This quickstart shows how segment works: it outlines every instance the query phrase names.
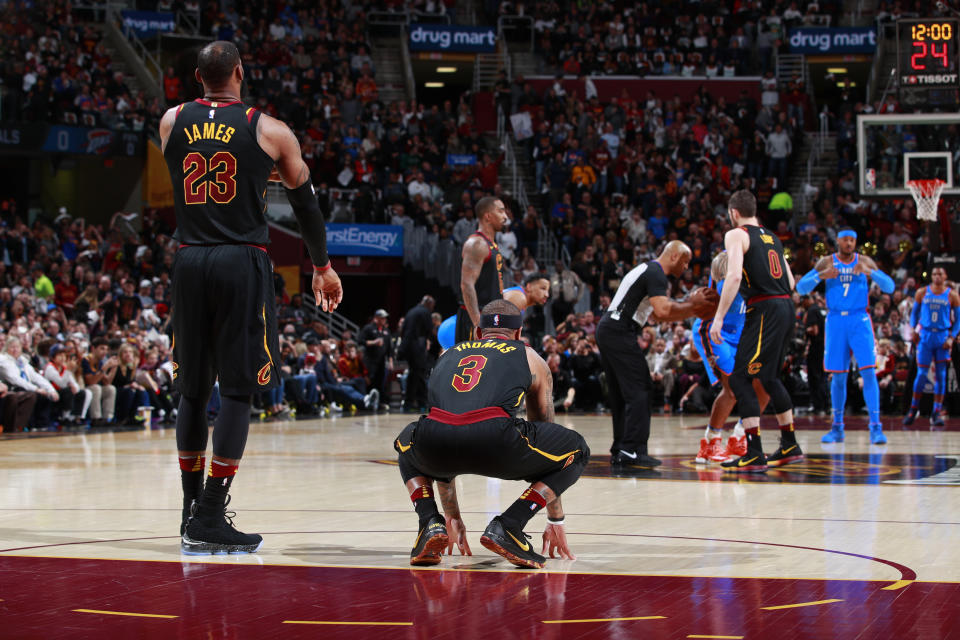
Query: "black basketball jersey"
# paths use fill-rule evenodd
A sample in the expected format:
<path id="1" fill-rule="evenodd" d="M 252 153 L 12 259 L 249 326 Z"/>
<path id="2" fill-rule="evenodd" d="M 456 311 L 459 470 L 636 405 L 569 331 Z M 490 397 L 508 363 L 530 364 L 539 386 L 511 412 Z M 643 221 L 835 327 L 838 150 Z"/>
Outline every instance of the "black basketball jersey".
<path id="1" fill-rule="evenodd" d="M 266 208 L 265 196 L 269 175 L 275 163 L 257 143 L 256 128 L 260 113 L 238 101 L 219 102 L 202 99 L 180 105 L 164 153 L 173 185 L 177 223 L 176 237 L 183 244 L 249 244 L 266 245 L 269 239 L 268 228 L 264 215 Z"/>
<path id="2" fill-rule="evenodd" d="M 428 390 L 428 403 L 430 408 L 438 408 L 451 413 L 459 414 L 490 407 L 500 407 L 512 416 L 516 414 L 532 381 L 524 342 L 495 338 L 463 342 L 447 350 L 436 363 L 430 375 Z"/>
<path id="3" fill-rule="evenodd" d="M 740 289 L 741 296 L 749 303 L 750 299 L 762 296 L 775 296 L 790 295 L 791 290 L 786 271 L 786 264 L 783 254 L 783 247 L 778 237 L 766 228 L 760 226 L 746 225 L 739 227 L 749 234 L 750 246 L 744 256 Z"/>
<path id="4" fill-rule="evenodd" d="M 494 300 L 502 298 L 503 288 L 503 277 L 502 272 L 503 258 L 496 243 L 488 238 L 482 232 L 476 232 L 470 236 L 479 236 L 487 243 L 489 252 L 484 262 L 477 280 L 475 286 L 479 308 L 482 310 L 483 306 Z"/>

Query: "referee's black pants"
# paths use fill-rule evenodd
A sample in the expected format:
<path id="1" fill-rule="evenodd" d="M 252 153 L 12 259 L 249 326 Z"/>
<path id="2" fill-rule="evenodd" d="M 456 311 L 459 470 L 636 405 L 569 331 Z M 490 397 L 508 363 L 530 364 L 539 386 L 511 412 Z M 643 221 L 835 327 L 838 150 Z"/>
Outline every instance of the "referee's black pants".
<path id="1" fill-rule="evenodd" d="M 647 446 L 650 430 L 650 410 L 649 401 L 652 383 L 645 355 L 637 342 L 637 335 L 632 326 L 623 326 L 620 322 L 604 316 L 596 328 L 596 337 L 607 382 L 608 394 L 608 404 L 613 418 L 613 441 L 610 452 L 615 455 L 621 450 L 630 453 L 647 454 Z"/>

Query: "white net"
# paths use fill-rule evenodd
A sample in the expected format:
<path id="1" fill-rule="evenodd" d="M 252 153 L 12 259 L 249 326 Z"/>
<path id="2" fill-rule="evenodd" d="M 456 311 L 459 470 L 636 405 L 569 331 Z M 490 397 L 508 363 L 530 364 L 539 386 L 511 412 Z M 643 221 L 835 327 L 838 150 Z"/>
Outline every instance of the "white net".
<path id="1" fill-rule="evenodd" d="M 918 219 L 928 221 L 936 221 L 938 218 L 938 206 L 942 191 L 946 183 L 940 180 L 910 180 L 907 185 L 916 203 L 917 213 Z"/>

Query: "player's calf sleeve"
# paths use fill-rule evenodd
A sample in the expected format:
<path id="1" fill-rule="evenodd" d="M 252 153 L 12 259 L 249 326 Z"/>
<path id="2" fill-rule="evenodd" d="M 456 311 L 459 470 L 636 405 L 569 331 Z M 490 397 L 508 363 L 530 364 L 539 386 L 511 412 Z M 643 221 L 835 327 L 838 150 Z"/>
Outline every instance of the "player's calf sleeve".
<path id="1" fill-rule="evenodd" d="M 774 378 L 768 381 L 764 381 L 764 387 L 770 397 L 770 404 L 773 408 L 775 413 L 779 414 L 793 409 L 793 405 L 791 397 L 782 383 L 778 378 Z"/>
<path id="2" fill-rule="evenodd" d="M 879 423 L 880 404 L 879 391 L 879 387 L 875 368 L 870 368 L 860 369 L 860 374 L 863 381 L 863 395 L 868 411 L 870 424 L 875 424 Z"/>
<path id="3" fill-rule="evenodd" d="M 848 374 L 845 372 L 841 373 L 834 373 L 831 382 L 831 404 L 833 412 L 833 424 L 843 425 L 843 421 L 846 399 Z"/>
<path id="4" fill-rule="evenodd" d="M 590 458 L 590 450 L 585 440 L 580 436 L 578 446 L 579 452 L 572 454 L 573 459 L 570 463 L 565 465 L 561 470 L 551 473 L 538 480 L 545 484 L 553 491 L 555 495 L 559 496 L 579 479 L 583 472 Z"/>
<path id="5" fill-rule="evenodd" d="M 206 416 L 206 409 L 207 401 L 203 399 L 181 396 L 176 423 L 176 442 L 178 451 L 206 451 L 209 433 Z"/>
<path id="6" fill-rule="evenodd" d="M 756 417 L 760 417 L 760 409 L 758 401 L 750 379 L 745 372 L 735 371 L 729 378 L 730 386 L 737 400 L 738 410 L 742 419 Z"/>
<path id="7" fill-rule="evenodd" d="M 221 399 L 221 408 L 216 420 L 213 432 L 213 456 L 229 459 L 238 459 L 242 458 L 249 430 L 250 408 L 250 396 L 231 396 L 223 395 Z"/>
<path id="8" fill-rule="evenodd" d="M 942 396 L 945 393 L 947 376 L 947 368 L 948 362 L 944 361 L 939 361 L 935 363 L 935 374 L 934 395 Z"/>

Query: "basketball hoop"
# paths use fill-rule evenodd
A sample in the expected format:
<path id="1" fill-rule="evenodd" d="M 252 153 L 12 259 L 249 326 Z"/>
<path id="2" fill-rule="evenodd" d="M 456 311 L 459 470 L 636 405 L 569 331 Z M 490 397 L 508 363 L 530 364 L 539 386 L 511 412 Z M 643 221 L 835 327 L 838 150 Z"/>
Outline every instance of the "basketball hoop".
<path id="1" fill-rule="evenodd" d="M 912 180 L 908 181 L 907 185 L 916 203 L 918 220 L 935 221 L 939 218 L 937 211 L 941 195 L 946 183 L 941 180 L 935 179 L 933 180 Z"/>

